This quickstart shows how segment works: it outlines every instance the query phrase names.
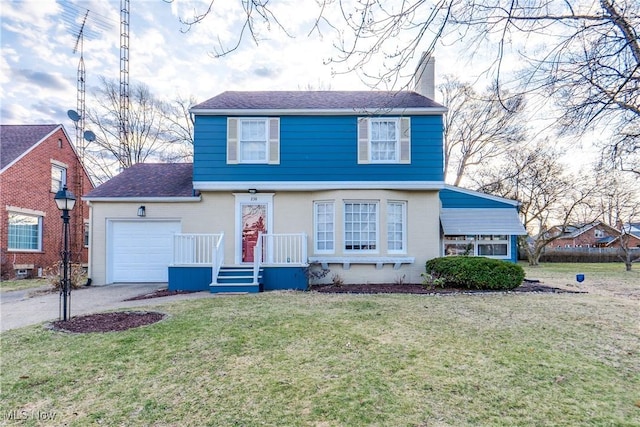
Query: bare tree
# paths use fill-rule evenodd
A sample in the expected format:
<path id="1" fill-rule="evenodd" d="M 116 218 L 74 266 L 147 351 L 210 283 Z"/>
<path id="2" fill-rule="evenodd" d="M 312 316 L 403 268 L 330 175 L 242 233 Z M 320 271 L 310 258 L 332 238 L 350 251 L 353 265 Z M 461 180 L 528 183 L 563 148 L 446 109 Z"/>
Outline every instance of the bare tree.
<path id="1" fill-rule="evenodd" d="M 461 82 L 450 76 L 445 76 L 445 82 L 439 86 L 443 102 L 449 108 L 445 118 L 444 145 L 445 167 L 445 177 L 457 187 L 470 169 L 497 158 L 524 141 L 525 137 L 522 115 L 525 103 L 522 95 L 510 97 L 507 93 L 497 94 L 497 87 L 489 88 L 484 94 L 478 94 L 470 84 Z M 503 108 L 500 98 L 502 98 L 507 108 Z"/>
<path id="2" fill-rule="evenodd" d="M 130 90 L 129 133 L 126 141 L 121 141 L 119 132 L 120 116 L 119 100 L 120 95 L 118 82 L 101 77 L 101 84 L 94 94 L 93 100 L 96 107 L 87 110 L 87 127 L 96 134 L 96 139 L 88 144 L 86 152 L 87 167 L 97 182 L 104 182 L 122 170 L 134 164 L 151 160 L 158 161 L 175 161 L 175 150 L 183 141 L 182 137 L 175 134 L 172 130 L 173 123 L 166 117 L 173 117 L 165 105 L 154 97 L 147 86 L 140 84 L 132 85 Z"/>
<path id="3" fill-rule="evenodd" d="M 506 75 L 504 64 L 516 61 L 525 65 L 519 77 L 520 89 L 553 98 L 560 111 L 559 123 L 565 132 L 578 135 L 586 129 L 598 126 L 606 127 L 612 136 L 607 143 L 607 153 L 616 167 L 640 175 L 640 162 L 638 132 L 640 124 L 640 3 L 636 0 L 525 0 L 406 0 L 389 1 L 350 0 L 318 0 L 317 18 L 309 32 L 335 29 L 337 54 L 330 62 L 344 64 L 347 72 L 354 71 L 375 86 L 379 84 L 395 86 L 406 77 L 414 58 L 423 51 L 432 52 L 438 41 L 445 40 L 450 44 L 461 42 L 467 58 L 479 51 L 493 54 L 487 74 L 492 76 L 499 88 L 514 77 Z M 229 53 L 237 48 L 244 37 L 249 36 L 258 44 L 261 29 L 273 26 L 287 32 L 275 15 L 269 0 L 242 0 L 245 20 L 237 42 L 229 48 L 219 45 L 218 55 Z M 188 27 L 202 22 L 215 6 L 212 0 L 207 10 L 195 12 L 192 18 L 182 20 Z"/>
<path id="4" fill-rule="evenodd" d="M 572 176 L 558 160 L 558 154 L 546 140 L 530 146 L 508 152 L 502 165 L 493 169 L 485 168 L 479 176 L 479 190 L 504 197 L 521 201 L 520 216 L 530 236 L 520 236 L 519 245 L 525 252 L 530 265 L 538 265 L 540 257 L 546 247 L 559 237 L 573 223 L 583 207 L 591 211 L 591 200 L 596 186 L 587 180 Z"/>
<path id="5" fill-rule="evenodd" d="M 626 270 L 631 271 L 633 262 L 640 260 L 640 250 L 637 246 L 640 236 L 633 236 L 631 224 L 640 221 L 640 193 L 637 188 L 637 182 L 622 174 L 610 171 L 600 171 L 599 177 L 599 203 L 597 207 L 603 221 L 620 231 L 617 244 L 619 249 L 618 258 L 625 263 Z"/>
<path id="6" fill-rule="evenodd" d="M 189 110 L 197 103 L 196 99 L 192 96 L 187 99 L 180 96 L 171 102 L 162 103 L 161 113 L 164 121 L 167 128 L 166 132 L 170 142 L 175 146 L 171 159 L 174 161 L 193 161 L 194 129 L 194 120 Z"/>

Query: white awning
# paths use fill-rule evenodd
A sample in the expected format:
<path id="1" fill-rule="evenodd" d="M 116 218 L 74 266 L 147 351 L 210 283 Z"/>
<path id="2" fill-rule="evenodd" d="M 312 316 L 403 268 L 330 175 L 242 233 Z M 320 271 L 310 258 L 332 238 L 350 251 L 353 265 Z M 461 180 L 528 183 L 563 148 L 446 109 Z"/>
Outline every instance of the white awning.
<path id="1" fill-rule="evenodd" d="M 515 209 L 509 208 L 466 208 L 446 209 L 442 208 L 440 214 L 440 220 L 445 235 L 498 235 L 502 234 L 515 235 L 526 235 L 527 233 L 521 222 Z"/>

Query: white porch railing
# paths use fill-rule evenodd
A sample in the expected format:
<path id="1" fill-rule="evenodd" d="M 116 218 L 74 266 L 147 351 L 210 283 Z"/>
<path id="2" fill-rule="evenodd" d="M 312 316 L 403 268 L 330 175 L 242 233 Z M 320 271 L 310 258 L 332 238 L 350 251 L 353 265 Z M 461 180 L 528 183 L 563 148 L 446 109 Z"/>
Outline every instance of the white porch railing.
<path id="1" fill-rule="evenodd" d="M 307 235 L 304 233 L 290 234 L 261 234 L 259 241 L 263 249 L 258 253 L 262 255 L 262 263 L 272 265 L 305 265 L 308 263 L 307 254 Z"/>
<path id="2" fill-rule="evenodd" d="M 258 280 L 259 272 L 262 260 L 263 248 L 263 244 L 262 233 L 259 233 L 257 242 L 254 248 L 254 256 L 253 279 L 253 284 L 256 285 L 258 284 Z"/>
<path id="3" fill-rule="evenodd" d="M 212 285 L 217 284 L 217 281 L 220 270 L 224 263 L 224 233 L 221 233 L 218 240 L 213 252 L 212 267 Z"/>
<path id="4" fill-rule="evenodd" d="M 222 257 L 223 260 L 224 251 L 219 249 L 224 245 L 224 234 L 185 234 L 181 233 L 174 235 L 174 242 L 173 265 L 212 265 Z"/>

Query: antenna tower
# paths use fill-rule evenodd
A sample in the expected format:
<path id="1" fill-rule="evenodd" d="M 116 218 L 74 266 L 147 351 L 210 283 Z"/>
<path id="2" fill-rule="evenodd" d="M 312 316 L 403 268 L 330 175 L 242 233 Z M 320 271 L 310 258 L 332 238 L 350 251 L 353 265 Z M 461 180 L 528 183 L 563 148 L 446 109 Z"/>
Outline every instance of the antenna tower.
<path id="1" fill-rule="evenodd" d="M 73 54 L 80 53 L 77 71 L 77 103 L 75 111 L 70 110 L 68 114 L 75 124 L 75 139 L 74 144 L 83 168 L 76 168 L 75 181 L 75 186 L 67 182 L 68 187 L 74 191 L 76 195 L 83 196 L 85 181 L 85 157 L 87 145 L 92 139 L 85 137 L 93 132 L 85 132 L 85 121 L 86 113 L 85 94 L 86 72 L 84 60 L 84 37 L 97 38 L 100 31 L 105 31 L 113 27 L 106 18 L 95 14 L 89 15 L 90 11 L 67 1 L 62 3 L 62 19 L 75 39 Z M 78 203 L 79 215 L 74 215 L 75 221 L 73 225 L 75 230 L 83 230 L 84 226 L 84 203 Z M 72 243 L 74 253 L 80 257 L 83 244 L 82 240 Z M 89 22 L 95 27 L 96 31 L 89 29 Z M 71 236 L 78 235 L 77 231 Z"/>
<path id="2" fill-rule="evenodd" d="M 78 33 L 73 51 L 74 54 L 80 52 L 80 57 L 77 70 L 77 102 L 76 111 L 79 115 L 79 119 L 76 123 L 76 134 L 75 143 L 80 155 L 80 160 L 84 166 L 86 143 L 85 145 L 83 136 L 85 128 L 85 93 L 86 95 L 85 85 L 86 73 L 83 54 L 84 28 L 89 14 L 89 10 L 86 11 Z M 80 172 L 80 188 L 82 188 L 82 179 L 84 174 Z"/>
<path id="3" fill-rule="evenodd" d="M 128 150 L 129 126 L 129 111 L 130 107 L 129 98 L 129 4 L 129 0 L 121 0 L 120 3 L 120 93 L 120 131 L 119 129 L 120 143 L 119 151 L 120 157 L 120 168 L 124 169 L 131 165 L 127 157 L 125 157 L 125 150 Z"/>

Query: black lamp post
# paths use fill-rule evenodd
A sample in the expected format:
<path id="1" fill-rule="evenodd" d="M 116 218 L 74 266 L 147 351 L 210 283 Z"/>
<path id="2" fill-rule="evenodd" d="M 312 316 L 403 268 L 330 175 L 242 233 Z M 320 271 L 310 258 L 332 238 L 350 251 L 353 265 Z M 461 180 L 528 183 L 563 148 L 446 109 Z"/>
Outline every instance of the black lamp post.
<path id="1" fill-rule="evenodd" d="M 62 189 L 57 192 L 54 199 L 58 208 L 62 211 L 63 227 L 63 249 L 61 253 L 63 265 L 63 269 L 60 290 L 60 297 L 62 300 L 62 313 L 61 317 L 65 322 L 70 316 L 70 293 L 71 291 L 69 273 L 70 256 L 69 243 L 69 234 L 70 228 L 69 221 L 70 217 L 69 212 L 74 208 L 76 201 L 75 195 L 64 185 Z"/>

